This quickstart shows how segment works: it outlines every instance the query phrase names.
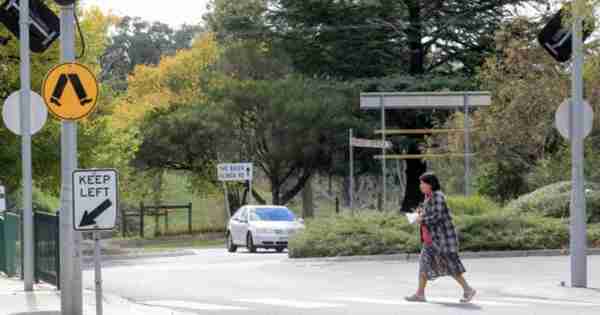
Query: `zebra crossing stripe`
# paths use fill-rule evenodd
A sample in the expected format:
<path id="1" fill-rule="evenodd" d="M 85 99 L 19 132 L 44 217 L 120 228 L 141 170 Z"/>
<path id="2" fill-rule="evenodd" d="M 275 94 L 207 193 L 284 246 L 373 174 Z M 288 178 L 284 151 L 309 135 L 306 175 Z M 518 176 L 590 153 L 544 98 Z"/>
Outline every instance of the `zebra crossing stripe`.
<path id="1" fill-rule="evenodd" d="M 236 300 L 236 302 L 240 302 L 254 304 L 261 304 L 275 306 L 280 306 L 293 308 L 306 309 L 333 308 L 346 307 L 342 304 L 325 303 L 321 302 L 314 302 L 294 300 L 289 300 L 273 298 L 264 298 L 262 299 L 244 299 Z"/>
<path id="2" fill-rule="evenodd" d="M 162 307 L 183 309 L 205 311 L 246 311 L 251 309 L 244 307 L 231 306 L 212 304 L 207 304 L 194 302 L 178 301 L 161 300 L 159 301 L 146 301 L 139 303 L 148 306 L 157 306 Z"/>
<path id="3" fill-rule="evenodd" d="M 574 306 L 583 306 L 600 307 L 600 304 L 596 303 L 586 302 L 571 301 L 553 300 L 546 299 L 524 298 L 502 298 L 502 300 L 508 301 L 528 303 L 541 304 L 555 305 Z"/>

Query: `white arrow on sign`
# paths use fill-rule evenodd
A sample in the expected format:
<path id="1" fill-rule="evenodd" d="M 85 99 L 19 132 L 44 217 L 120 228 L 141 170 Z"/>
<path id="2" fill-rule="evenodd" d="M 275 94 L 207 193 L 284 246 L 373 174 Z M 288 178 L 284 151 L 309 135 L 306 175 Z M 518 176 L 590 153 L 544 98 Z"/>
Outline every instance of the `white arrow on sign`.
<path id="1" fill-rule="evenodd" d="M 108 170 L 77 170 L 73 172 L 73 224 L 76 231 L 83 231 L 111 230 L 115 228 L 118 208 L 118 171 L 110 169 Z"/>

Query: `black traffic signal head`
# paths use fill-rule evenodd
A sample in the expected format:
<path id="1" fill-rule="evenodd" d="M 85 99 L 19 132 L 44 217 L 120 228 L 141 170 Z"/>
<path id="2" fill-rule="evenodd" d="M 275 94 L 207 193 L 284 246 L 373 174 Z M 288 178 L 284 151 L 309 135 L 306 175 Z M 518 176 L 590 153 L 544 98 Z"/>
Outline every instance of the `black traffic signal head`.
<path id="1" fill-rule="evenodd" d="M 56 3 L 63 6 L 66 6 L 74 4 L 77 1 L 75 0 L 55 0 Z"/>
<path id="2" fill-rule="evenodd" d="M 38 0 L 36 1 L 31 1 L 30 10 L 31 27 L 30 28 L 30 47 L 32 52 L 41 53 L 48 49 L 53 42 L 59 38 L 60 34 L 60 21 L 56 14 L 42 2 Z M 19 21 L 20 17 L 19 8 L 19 0 L 5 0 L 0 6 L 0 24 L 3 24 L 16 38 L 20 38 L 20 26 Z"/>

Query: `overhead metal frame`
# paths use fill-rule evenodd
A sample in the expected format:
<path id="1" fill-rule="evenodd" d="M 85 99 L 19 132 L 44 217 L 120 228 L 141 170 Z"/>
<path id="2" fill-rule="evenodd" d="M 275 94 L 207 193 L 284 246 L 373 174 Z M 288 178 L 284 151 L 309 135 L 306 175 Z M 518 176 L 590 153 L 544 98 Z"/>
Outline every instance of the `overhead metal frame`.
<path id="1" fill-rule="evenodd" d="M 406 130 L 392 130 L 388 132 L 386 128 L 385 113 L 386 109 L 454 109 L 463 108 L 465 114 L 464 123 L 464 127 L 461 132 L 464 132 L 465 144 L 465 149 L 463 154 L 459 154 L 465 159 L 465 194 L 470 196 L 470 158 L 473 154 L 471 153 L 470 134 L 472 131 L 469 114 L 471 107 L 485 107 L 491 105 L 492 97 L 491 92 L 485 91 L 465 91 L 463 92 L 394 92 L 372 93 L 361 93 L 360 98 L 360 107 L 364 110 L 380 110 L 381 114 L 381 129 L 376 133 L 380 133 L 382 137 L 382 141 L 385 141 L 388 134 L 427 134 L 442 133 L 432 130 L 422 129 L 411 132 Z M 385 209 L 386 191 L 386 153 L 385 148 L 382 148 L 382 154 L 378 156 L 382 163 L 382 181 L 383 203 Z M 396 155 L 408 160 L 408 158 L 421 159 L 423 155 Z"/>

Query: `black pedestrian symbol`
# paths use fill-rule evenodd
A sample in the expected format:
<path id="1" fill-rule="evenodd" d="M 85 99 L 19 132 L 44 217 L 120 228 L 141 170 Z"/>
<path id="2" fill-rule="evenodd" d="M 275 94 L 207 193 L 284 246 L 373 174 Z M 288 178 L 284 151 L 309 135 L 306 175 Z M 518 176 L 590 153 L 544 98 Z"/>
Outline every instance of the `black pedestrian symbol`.
<path id="1" fill-rule="evenodd" d="M 88 97 L 87 93 L 80 79 L 78 74 L 74 73 L 68 74 L 61 74 L 57 83 L 54 89 L 53 94 L 51 98 L 51 102 L 57 106 L 62 106 L 60 100 L 68 83 L 71 82 L 80 101 L 81 106 L 84 106 L 88 104 L 93 102 L 93 99 Z"/>

